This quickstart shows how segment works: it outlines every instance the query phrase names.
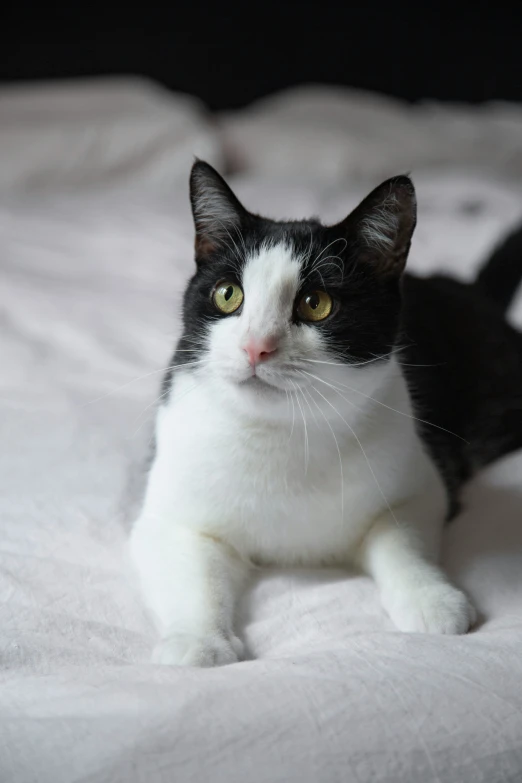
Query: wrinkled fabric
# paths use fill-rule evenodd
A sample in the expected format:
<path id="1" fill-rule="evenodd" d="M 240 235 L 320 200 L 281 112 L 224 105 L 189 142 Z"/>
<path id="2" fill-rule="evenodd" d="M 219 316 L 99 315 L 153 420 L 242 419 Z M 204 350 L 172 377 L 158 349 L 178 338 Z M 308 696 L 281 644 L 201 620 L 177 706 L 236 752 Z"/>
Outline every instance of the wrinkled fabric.
<path id="1" fill-rule="evenodd" d="M 2 783 L 266 782 L 491 783 L 522 780 L 522 454 L 514 454 L 488 469 L 466 489 L 464 512 L 445 532 L 443 559 L 454 581 L 468 591 L 482 616 L 477 630 L 461 638 L 397 633 L 381 608 L 372 582 L 363 576 L 337 571 L 269 571 L 256 573 L 239 610 L 238 629 L 248 645 L 248 661 L 215 670 L 163 668 L 148 663 L 156 632 L 145 612 L 125 557 L 125 538 L 142 489 L 161 371 L 168 363 L 178 328 L 179 299 L 192 267 L 192 226 L 187 198 L 188 154 L 169 185 L 154 188 L 141 160 L 125 174 L 133 187 L 108 187 L 103 165 L 86 188 L 51 184 L 42 191 L 28 189 L 23 144 L 18 147 L 22 188 L 0 188 L 0 779 Z M 416 160 L 413 172 L 419 194 L 419 223 L 409 265 L 421 273 L 442 268 L 469 279 L 491 247 L 522 215 L 522 186 L 501 167 L 486 175 L 480 166 L 435 170 L 429 157 Z M 359 152 L 360 177 L 325 177 L 318 183 L 304 154 L 297 175 L 245 167 L 231 182 L 248 207 L 276 216 L 320 215 L 339 220 L 375 182 L 372 161 Z M 198 126 L 217 148 L 231 143 L 225 126 L 211 130 L 202 117 Z M 146 142 L 154 147 L 154 96 L 151 92 Z M 178 114 L 185 109 L 173 99 L 157 111 Z M 45 164 L 45 146 L 31 150 L 36 166 Z M 522 299 L 518 299 L 511 317 L 522 324 Z M 294 135 L 288 154 L 297 155 L 300 137 Z M 378 107 L 383 119 L 391 109 L 385 100 Z M 16 181 L 13 158 L 9 170 L 10 184 Z M 281 131 L 280 152 L 289 140 Z"/>

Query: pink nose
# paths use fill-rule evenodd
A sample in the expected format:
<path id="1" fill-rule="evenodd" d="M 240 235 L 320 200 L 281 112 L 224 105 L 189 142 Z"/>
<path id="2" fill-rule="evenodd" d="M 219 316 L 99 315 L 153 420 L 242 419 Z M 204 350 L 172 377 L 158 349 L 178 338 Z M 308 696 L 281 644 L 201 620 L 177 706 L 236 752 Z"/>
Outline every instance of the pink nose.
<path id="1" fill-rule="evenodd" d="M 277 349 L 277 343 L 275 339 L 271 338 L 262 338 L 260 339 L 250 338 L 243 347 L 248 356 L 249 362 L 252 367 L 259 363 L 268 359 Z"/>

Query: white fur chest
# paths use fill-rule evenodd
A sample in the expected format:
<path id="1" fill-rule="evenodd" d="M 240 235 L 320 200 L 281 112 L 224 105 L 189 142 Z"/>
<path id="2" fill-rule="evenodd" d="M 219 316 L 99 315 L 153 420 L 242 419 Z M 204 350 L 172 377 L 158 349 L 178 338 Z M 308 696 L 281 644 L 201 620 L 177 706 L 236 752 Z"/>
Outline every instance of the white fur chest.
<path id="1" fill-rule="evenodd" d="M 150 477 L 148 510 L 158 517 L 226 540 L 245 556 L 262 563 L 320 563 L 345 560 L 364 534 L 369 523 L 382 509 L 399 501 L 424 485 L 430 468 L 409 420 L 398 422 L 388 411 L 376 412 L 362 430 L 358 441 L 343 422 L 333 423 L 317 408 L 314 421 L 308 409 L 306 432 L 301 418 L 291 415 L 269 422 L 253 418 L 220 404 L 207 383 L 194 389 L 192 378 L 181 375 L 176 381 L 173 401 L 159 412 L 157 427 L 157 455 Z"/>

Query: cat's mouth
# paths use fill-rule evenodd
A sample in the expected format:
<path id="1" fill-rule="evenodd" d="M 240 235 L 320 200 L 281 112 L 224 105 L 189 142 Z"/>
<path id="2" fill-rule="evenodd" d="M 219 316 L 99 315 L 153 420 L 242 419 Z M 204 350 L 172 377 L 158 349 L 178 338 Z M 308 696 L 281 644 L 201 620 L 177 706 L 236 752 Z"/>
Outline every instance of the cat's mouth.
<path id="1" fill-rule="evenodd" d="M 239 386 L 261 393 L 283 393 L 284 389 L 267 380 L 263 379 L 258 375 L 252 375 L 247 378 L 239 382 Z"/>

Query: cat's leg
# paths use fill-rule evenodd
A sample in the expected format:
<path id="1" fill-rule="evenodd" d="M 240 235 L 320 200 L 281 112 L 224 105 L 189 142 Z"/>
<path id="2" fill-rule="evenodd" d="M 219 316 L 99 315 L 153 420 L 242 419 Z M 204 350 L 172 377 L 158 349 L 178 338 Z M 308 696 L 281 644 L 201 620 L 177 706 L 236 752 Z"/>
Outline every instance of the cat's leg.
<path id="1" fill-rule="evenodd" d="M 397 627 L 402 631 L 450 634 L 465 634 L 476 620 L 476 613 L 465 594 L 453 586 L 441 568 L 435 564 L 437 546 L 433 544 L 430 527 L 437 524 L 437 520 L 425 520 L 423 525 L 418 525 L 419 503 L 414 502 L 394 509 L 395 520 L 388 511 L 375 521 L 363 540 L 359 553 L 358 560 L 363 569 L 374 578 L 380 590 L 382 604 Z"/>
<path id="2" fill-rule="evenodd" d="M 233 630 L 233 619 L 236 600 L 248 568 L 234 550 L 224 542 L 183 527 L 173 525 L 172 521 L 143 516 L 136 522 L 130 541 L 131 556 L 137 569 L 146 602 L 158 620 L 161 638 L 153 654 L 153 662 L 170 665 L 215 666 L 236 662 L 242 656 L 243 646 Z"/>

